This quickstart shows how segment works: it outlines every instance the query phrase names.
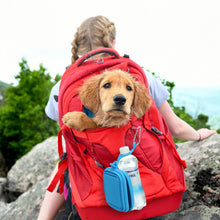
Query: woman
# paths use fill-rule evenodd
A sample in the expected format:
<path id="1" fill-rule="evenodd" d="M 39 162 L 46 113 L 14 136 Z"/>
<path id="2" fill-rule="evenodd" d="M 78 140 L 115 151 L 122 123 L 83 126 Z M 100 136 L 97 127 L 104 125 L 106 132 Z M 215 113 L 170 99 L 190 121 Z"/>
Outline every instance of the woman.
<path id="1" fill-rule="evenodd" d="M 100 16 L 96 17 L 91 17 L 84 21 L 78 29 L 74 37 L 72 44 L 72 56 L 71 60 L 72 64 L 81 56 L 92 50 L 99 48 L 106 47 L 115 48 L 115 38 L 116 32 L 114 23 L 110 22 L 106 17 Z M 185 122 L 175 115 L 171 108 L 166 100 L 169 96 L 169 93 L 164 86 L 153 77 L 150 73 L 146 73 L 149 85 L 150 92 L 153 99 L 156 105 L 160 112 L 163 116 L 169 128 L 172 135 L 177 138 L 185 140 L 199 141 L 204 139 L 216 132 L 217 131 L 206 129 L 201 129 L 197 131 Z M 59 194 L 54 190 L 53 194 L 47 191 L 39 214 L 38 220 L 44 219 L 45 220 L 53 219 L 59 209 L 65 201 L 64 196 Z M 59 91 L 59 81 L 54 87 L 51 92 L 50 98 L 46 107 L 46 114 L 52 119 L 58 121 L 58 108 L 57 99 Z M 57 172 L 55 171 L 52 176 Z M 103 53 L 102 56 L 106 56 Z"/>

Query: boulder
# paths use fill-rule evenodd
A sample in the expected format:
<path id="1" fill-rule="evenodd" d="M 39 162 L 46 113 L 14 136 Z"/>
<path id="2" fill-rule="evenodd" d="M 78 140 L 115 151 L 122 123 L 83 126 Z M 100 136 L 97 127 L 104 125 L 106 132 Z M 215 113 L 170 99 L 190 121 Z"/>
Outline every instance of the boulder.
<path id="1" fill-rule="evenodd" d="M 183 195 L 183 199 L 180 208 L 176 211 L 170 214 L 155 218 L 156 220 L 180 219 L 189 220 L 187 219 L 198 220 L 215 220 L 220 219 L 220 134 L 215 134 L 202 141 L 196 142 L 189 141 L 184 143 L 178 144 L 178 151 L 182 159 L 186 161 L 187 165 L 187 169 L 184 170 L 187 190 Z"/>
<path id="2" fill-rule="evenodd" d="M 32 186 L 50 176 L 52 171 L 54 168 L 58 159 L 58 154 L 57 137 L 52 137 L 48 139 L 32 148 L 32 150 L 17 161 L 8 173 L 7 178 L 7 188 L 9 199 L 9 201 L 13 201 L 15 199 L 20 195 L 25 192 L 29 190 Z"/>
<path id="3" fill-rule="evenodd" d="M 179 152 L 182 158 L 186 160 L 188 168 L 185 171 L 185 177 L 187 185 L 190 198 L 192 199 L 200 205 L 205 205 L 209 207 L 220 207 L 220 135 L 215 134 L 217 135 L 213 135 L 207 139 L 199 142 L 189 142 L 179 145 Z"/>
<path id="4" fill-rule="evenodd" d="M 1 152 L 0 153 L 0 177 L 6 177 L 6 176 L 8 169 L 6 165 L 5 159 L 4 158 Z"/>
<path id="5" fill-rule="evenodd" d="M 7 179 L 3 177 L 0 177 L 0 202 L 6 202 L 6 199 L 4 195 L 4 190 L 6 187 Z"/>
<path id="6" fill-rule="evenodd" d="M 178 145 L 178 150 L 182 158 L 185 159 L 188 167 L 185 171 L 186 183 L 188 188 L 186 192 L 184 192 L 183 201 L 180 207 L 177 211 L 166 215 L 153 218 L 151 219 L 162 220 L 187 220 L 191 219 L 196 220 L 215 220 L 220 219 L 220 207 L 219 203 L 220 187 L 220 135 L 216 134 L 200 142 L 186 142 Z M 0 219 L 5 220 L 10 219 L 21 220 L 36 219 L 49 181 L 49 177 L 57 161 L 57 138 L 53 137 L 36 146 L 26 155 L 17 162 L 8 175 L 8 188 L 14 192 L 22 193 L 16 200 L 10 203 L 5 203 L 0 201 Z M 68 216 L 68 211 L 66 207 L 63 207 L 58 214 L 55 219 L 60 220 L 65 216 Z M 70 217 L 69 219 L 74 219 Z"/>
<path id="7" fill-rule="evenodd" d="M 40 181 L 29 188 L 29 190 L 25 192 L 21 195 L 14 201 L 10 203 L 0 203 L 0 219 L 3 220 L 7 220 L 11 219 L 16 220 L 28 220 L 37 219 L 40 208 L 46 189 L 46 187 L 49 181 L 49 178 L 45 178 L 45 179 Z"/>

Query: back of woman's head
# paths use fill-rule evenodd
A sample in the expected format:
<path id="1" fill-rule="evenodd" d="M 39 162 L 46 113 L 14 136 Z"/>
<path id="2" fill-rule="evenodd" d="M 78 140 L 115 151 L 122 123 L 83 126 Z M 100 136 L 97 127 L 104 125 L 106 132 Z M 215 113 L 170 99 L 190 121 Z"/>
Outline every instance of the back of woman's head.
<path id="1" fill-rule="evenodd" d="M 97 17 L 92 17 L 85 20 L 80 26 L 77 30 L 72 43 L 72 51 L 71 49 L 72 55 L 71 62 L 74 63 L 80 54 L 81 55 L 82 55 L 90 51 L 95 49 L 104 47 L 108 47 L 112 48 L 113 46 L 112 44 L 115 39 L 116 32 L 114 23 L 108 20 L 106 17 L 102 16 L 95 16 Z"/>

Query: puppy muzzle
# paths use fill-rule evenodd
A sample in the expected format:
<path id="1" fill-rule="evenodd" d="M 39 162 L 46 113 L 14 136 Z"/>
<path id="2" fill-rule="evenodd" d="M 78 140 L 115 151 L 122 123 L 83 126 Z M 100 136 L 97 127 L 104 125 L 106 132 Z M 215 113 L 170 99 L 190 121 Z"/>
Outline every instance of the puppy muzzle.
<path id="1" fill-rule="evenodd" d="M 113 98 L 114 103 L 119 106 L 123 106 L 126 102 L 126 97 L 123 95 L 115 95 Z"/>

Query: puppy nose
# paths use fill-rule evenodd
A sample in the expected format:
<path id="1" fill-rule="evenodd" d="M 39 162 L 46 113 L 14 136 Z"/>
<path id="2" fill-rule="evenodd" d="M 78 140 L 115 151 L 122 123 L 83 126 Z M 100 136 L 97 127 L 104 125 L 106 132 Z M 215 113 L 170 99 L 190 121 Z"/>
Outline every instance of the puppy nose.
<path id="1" fill-rule="evenodd" d="M 126 99 L 125 96 L 121 95 L 115 95 L 113 99 L 116 105 L 124 105 L 126 103 Z"/>

